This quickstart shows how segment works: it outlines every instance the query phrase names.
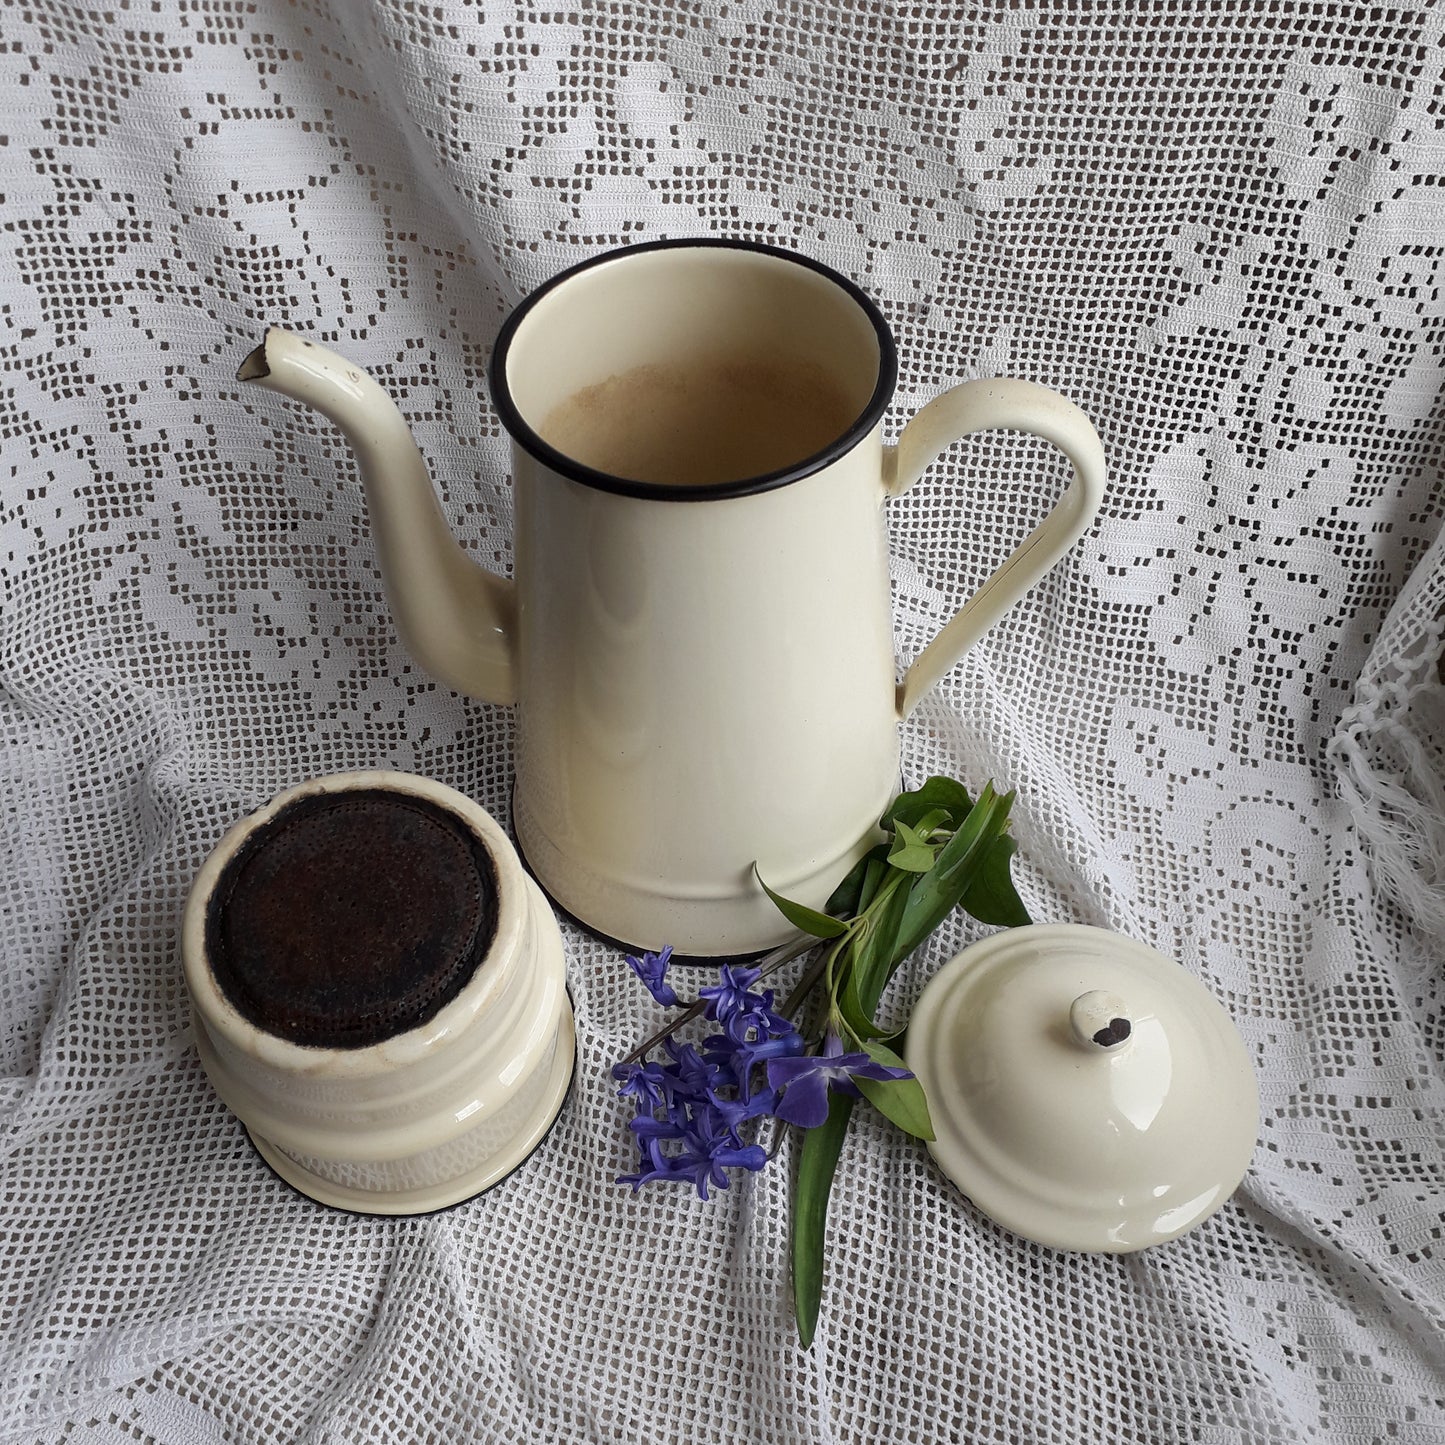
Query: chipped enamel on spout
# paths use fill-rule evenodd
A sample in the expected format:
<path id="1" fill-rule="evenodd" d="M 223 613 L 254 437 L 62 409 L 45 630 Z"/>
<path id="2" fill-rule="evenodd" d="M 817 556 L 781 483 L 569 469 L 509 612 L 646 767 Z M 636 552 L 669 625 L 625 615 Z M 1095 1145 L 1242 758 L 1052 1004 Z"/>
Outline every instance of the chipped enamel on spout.
<path id="1" fill-rule="evenodd" d="M 274 326 L 242 363 L 236 377 L 316 408 L 341 429 L 353 448 L 362 479 L 384 582 L 399 634 L 408 651 L 428 673 L 450 688 L 487 702 L 510 705 L 518 699 L 513 653 L 515 606 L 514 585 L 474 563 L 453 536 L 445 520 L 423 458 L 393 400 L 367 373 L 323 346 Z"/>

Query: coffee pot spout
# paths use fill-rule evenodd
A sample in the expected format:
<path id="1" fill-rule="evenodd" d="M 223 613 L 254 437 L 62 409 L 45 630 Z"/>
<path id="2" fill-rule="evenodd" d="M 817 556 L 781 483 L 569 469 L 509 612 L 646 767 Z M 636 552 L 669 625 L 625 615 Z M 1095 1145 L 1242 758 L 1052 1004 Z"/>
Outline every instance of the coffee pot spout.
<path id="1" fill-rule="evenodd" d="M 353 448 L 359 466 L 385 585 L 402 642 L 425 670 L 448 687 L 491 703 L 512 704 L 517 699 L 514 663 L 515 606 L 513 585 L 473 562 L 449 531 L 422 457 L 392 399 L 367 373 L 327 348 L 275 326 L 241 364 L 237 377 L 316 408 L 339 427 Z"/>

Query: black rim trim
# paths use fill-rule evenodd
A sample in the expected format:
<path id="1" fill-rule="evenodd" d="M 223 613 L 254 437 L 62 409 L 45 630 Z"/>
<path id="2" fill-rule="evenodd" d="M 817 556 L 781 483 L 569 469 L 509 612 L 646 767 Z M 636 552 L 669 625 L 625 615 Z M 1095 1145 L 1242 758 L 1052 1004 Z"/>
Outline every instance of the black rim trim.
<path id="1" fill-rule="evenodd" d="M 876 426 L 891 400 L 897 381 L 897 350 L 888 325 L 875 303 L 852 281 L 821 262 L 783 248 L 743 239 L 705 237 L 668 239 L 611 250 L 567 268 L 535 289 L 514 309 L 499 332 L 487 369 L 489 395 L 504 427 L 517 444 L 550 469 L 578 483 L 609 493 L 653 500 L 702 501 L 742 497 L 772 490 L 812 475 L 845 455 Z M 879 346 L 878 376 L 872 395 L 861 414 L 844 433 L 823 450 L 789 467 L 755 477 L 698 486 L 641 483 L 591 468 L 564 455 L 541 438 L 524 419 L 512 398 L 506 378 L 506 361 L 515 335 L 536 304 L 553 290 L 583 272 L 640 253 L 664 250 L 706 248 L 741 250 L 766 255 L 816 272 L 840 288 L 861 308 L 873 326 Z"/>

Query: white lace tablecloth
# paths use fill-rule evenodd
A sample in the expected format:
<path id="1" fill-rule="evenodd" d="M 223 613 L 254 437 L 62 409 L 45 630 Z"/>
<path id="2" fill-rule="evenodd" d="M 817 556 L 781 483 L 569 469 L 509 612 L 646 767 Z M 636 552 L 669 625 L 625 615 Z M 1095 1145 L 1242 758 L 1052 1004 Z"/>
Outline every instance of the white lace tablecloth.
<path id="1" fill-rule="evenodd" d="M 1445 1441 L 1441 991 L 1445 930 L 1442 385 L 1445 368 L 1445 10 L 1435 4 L 1247 3 L 892 5 L 879 0 L 509 6 L 486 0 L 8 0 L 0 6 L 0 838 L 0 1438 L 9 1443 L 550 1441 L 1405 1442 Z M 353 356 L 393 390 L 431 462 L 452 521 L 482 561 L 509 565 L 508 453 L 480 377 L 502 316 L 530 287 L 585 255 L 648 238 L 735 234 L 795 247 L 851 275 L 877 298 L 900 336 L 903 384 L 887 430 L 954 379 L 1012 373 L 1057 387 L 1093 416 L 1110 454 L 1111 492 L 1087 540 L 950 675 L 905 730 L 907 780 L 940 770 L 1015 786 L 1020 888 L 1035 917 L 1112 926 L 1179 959 L 1226 1004 L 1258 1063 L 1264 1125 L 1251 1172 L 1228 1207 L 1181 1241 L 1127 1258 L 1055 1254 L 992 1226 L 896 1130 L 860 1110 L 833 1196 L 828 1299 L 815 1348 L 795 1347 L 787 1285 L 787 1160 L 708 1203 L 663 1187 L 634 1198 L 611 1182 L 631 1157 L 607 1068 L 659 1015 L 612 953 L 567 931 L 582 1058 L 575 1090 L 548 1144 L 505 1185 L 447 1215 L 391 1222 L 314 1208 L 263 1169 L 198 1068 L 175 945 L 188 880 L 227 825 L 290 782 L 337 769 L 387 765 L 441 778 L 507 817 L 511 719 L 430 684 L 397 644 L 349 455 L 320 418 L 232 380 L 266 323 L 281 320 Z M 910 657 L 1040 511 L 1062 478 L 1043 444 L 993 436 L 955 448 L 891 514 L 900 656 Z M 904 1010 L 938 962 L 982 930 L 957 920 L 899 974 L 891 1007 Z"/>

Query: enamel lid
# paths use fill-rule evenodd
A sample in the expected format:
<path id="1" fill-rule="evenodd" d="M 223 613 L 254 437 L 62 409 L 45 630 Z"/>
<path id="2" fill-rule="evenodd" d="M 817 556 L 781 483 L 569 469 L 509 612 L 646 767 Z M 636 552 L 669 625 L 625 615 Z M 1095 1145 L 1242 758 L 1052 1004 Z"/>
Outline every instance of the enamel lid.
<path id="1" fill-rule="evenodd" d="M 1232 1195 L 1250 1162 L 1259 1126 L 1258 1093 L 1247 1049 L 1224 1008 L 1192 974 L 1146 945 L 1098 928 L 1077 925 L 1032 925 L 1000 932 L 962 951 L 931 978 L 916 1007 L 908 1032 L 907 1061 L 927 1093 L 936 1139 L 928 1146 L 944 1172 L 993 1220 L 1025 1238 L 1066 1250 L 1128 1252 L 1173 1239 L 1201 1222 Z"/>

